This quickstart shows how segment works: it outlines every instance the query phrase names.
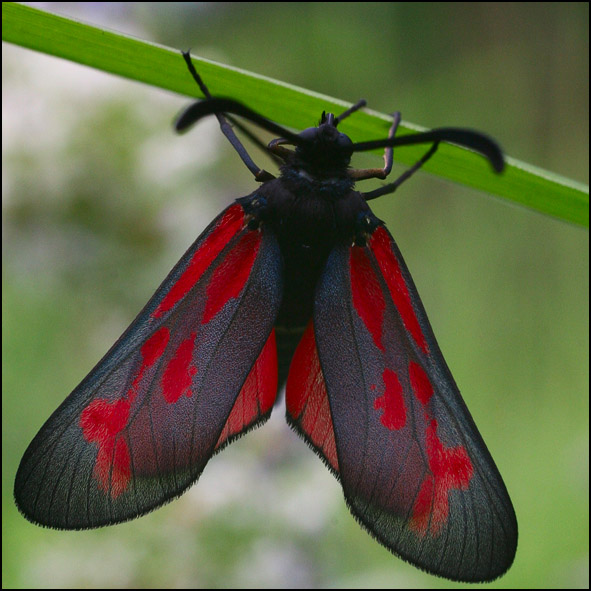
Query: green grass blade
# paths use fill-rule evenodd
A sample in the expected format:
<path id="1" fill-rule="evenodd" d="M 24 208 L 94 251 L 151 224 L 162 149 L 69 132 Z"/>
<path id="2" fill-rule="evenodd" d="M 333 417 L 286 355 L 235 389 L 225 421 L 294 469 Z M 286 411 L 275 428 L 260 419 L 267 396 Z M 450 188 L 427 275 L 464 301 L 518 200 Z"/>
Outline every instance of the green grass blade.
<path id="1" fill-rule="evenodd" d="M 28 48 L 90 66 L 100 70 L 193 97 L 199 96 L 198 90 L 177 50 L 154 44 L 16 3 L 4 2 L 2 6 L 3 40 Z M 447 144 L 441 146 L 436 157 L 424 167 L 430 173 L 460 183 L 569 222 L 589 227 L 589 204 L 588 187 L 511 158 L 503 175 L 495 175 L 483 158 L 463 148 Z M 339 112 L 350 105 L 345 102 L 261 76 L 199 58 L 194 58 L 197 69 L 207 83 L 213 95 L 235 98 L 280 124 L 297 129 L 309 127 L 323 110 Z M 343 130 L 357 142 L 385 137 L 390 123 L 388 116 L 368 109 L 343 123 Z M 411 165 L 423 154 L 424 146 L 395 150 L 395 160 Z M 407 124 L 401 126 L 401 132 L 423 128 Z"/>

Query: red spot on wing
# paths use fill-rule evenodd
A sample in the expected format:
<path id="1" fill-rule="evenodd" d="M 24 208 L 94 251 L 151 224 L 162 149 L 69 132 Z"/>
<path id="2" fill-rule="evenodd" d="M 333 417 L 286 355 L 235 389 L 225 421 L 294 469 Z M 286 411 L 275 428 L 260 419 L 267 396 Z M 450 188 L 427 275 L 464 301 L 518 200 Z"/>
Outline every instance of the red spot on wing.
<path id="1" fill-rule="evenodd" d="M 191 386 L 193 377 L 197 371 L 196 367 L 191 365 L 195 343 L 196 333 L 192 333 L 190 337 L 183 341 L 179 346 L 165 368 L 161 379 L 162 393 L 167 403 L 176 403 L 180 397 L 184 395 L 188 397 L 192 396 Z"/>
<path id="2" fill-rule="evenodd" d="M 320 451 L 322 455 L 333 469 L 338 473 L 338 464 L 332 419 L 325 383 L 318 356 L 314 334 L 313 324 L 310 322 L 296 350 L 291 364 L 286 387 L 286 399 L 287 413 L 316 449 Z"/>
<path id="3" fill-rule="evenodd" d="M 467 490 L 473 475 L 473 467 L 469 457 L 464 447 L 460 446 L 448 448 L 442 443 L 437 434 L 437 421 L 433 418 L 426 427 L 426 448 L 430 473 L 424 478 L 416 500 L 414 504 L 410 526 L 415 532 L 423 536 L 429 531 L 434 536 L 438 534 L 441 528 L 447 521 L 449 514 L 449 492 L 454 489 L 459 490 Z"/>
<path id="4" fill-rule="evenodd" d="M 430 474 L 424 478 L 413 507 L 412 518 L 410 524 L 411 529 L 421 536 L 425 536 L 428 530 L 434 503 L 434 477 Z M 437 500 L 441 505 L 441 497 Z"/>
<path id="5" fill-rule="evenodd" d="M 423 405 L 426 405 L 429 401 L 434 391 L 433 387 L 426 373 L 420 365 L 413 361 L 411 361 L 409 367 L 410 382 L 415 395 Z"/>
<path id="6" fill-rule="evenodd" d="M 143 367 L 147 367 L 153 365 L 160 357 L 164 351 L 168 342 L 170 334 L 168 327 L 162 327 L 147 340 L 141 348 L 141 353 L 143 360 Z"/>
<path id="7" fill-rule="evenodd" d="M 140 350 L 142 361 L 135 378 L 125 397 L 119 400 L 111 401 L 104 399 L 98 399 L 91 401 L 81 413 L 80 424 L 85 440 L 98 445 L 98 452 L 95 464 L 94 475 L 101 489 L 115 499 L 127 488 L 131 475 L 130 457 L 127 443 L 120 434 L 128 424 L 131 404 L 137 395 L 139 387 L 147 369 L 151 367 L 163 354 L 169 341 L 170 334 L 168 328 L 162 327 L 151 336 L 142 346 Z"/>
<path id="8" fill-rule="evenodd" d="M 373 233 L 370 240 L 370 246 L 375 256 L 391 295 L 393 301 L 402 319 L 404 325 L 420 348 L 428 355 L 429 349 L 414 310 L 409 292 L 399 264 L 390 242 L 390 238 L 385 228 L 380 226 Z"/>
<path id="9" fill-rule="evenodd" d="M 166 327 L 162 327 L 152 335 L 144 344 L 140 350 L 142 358 L 142 363 L 138 372 L 132 383 L 127 395 L 129 401 L 132 403 L 136 396 L 142 379 L 146 370 L 154 364 L 162 355 L 165 350 L 170 338 L 170 330 Z"/>
<path id="10" fill-rule="evenodd" d="M 217 267 L 211 277 L 206 290 L 207 302 L 201 324 L 207 324 L 223 307 L 229 300 L 238 296 L 241 292 L 248 278 L 257 255 L 261 240 L 261 234 L 257 231 L 250 231 L 245 233 L 240 240 L 227 254 L 224 260 Z"/>
<path id="11" fill-rule="evenodd" d="M 126 426 L 129 415 L 130 406 L 128 401 L 124 400 L 120 400 L 112 402 L 104 399 L 98 399 L 91 402 L 84 410 L 81 415 L 81 426 L 84 432 L 84 436 L 87 441 L 94 441 L 100 444 L 113 438 Z"/>
<path id="12" fill-rule="evenodd" d="M 240 433 L 254 424 L 260 419 L 271 411 L 277 395 L 278 370 L 277 365 L 277 353 L 275 331 L 273 330 L 247 378 L 236 400 L 215 448 L 217 448 L 224 444 L 229 438 Z"/>
<path id="13" fill-rule="evenodd" d="M 152 314 L 156 319 L 171 309 L 189 292 L 220 253 L 232 237 L 243 227 L 244 219 L 244 210 L 238 203 L 229 208 L 194 254 L 185 270 Z"/>
<path id="14" fill-rule="evenodd" d="M 391 430 L 397 430 L 403 428 L 406 423 L 406 410 L 403 395 L 402 387 L 395 372 L 386 368 L 382 375 L 385 388 L 383 395 L 374 400 L 374 409 L 378 410 L 383 408 L 384 412 L 380 419 L 381 423 L 387 428 Z"/>
<path id="15" fill-rule="evenodd" d="M 99 449 L 95 465 L 94 475 L 103 491 L 116 498 L 126 489 L 130 479 L 131 471 L 129 453 L 126 441 L 117 435 L 125 428 L 129 417 L 130 403 L 126 400 L 120 400 L 112 402 L 102 399 L 98 399 L 91 402 L 82 412 L 80 422 L 84 437 L 87 441 L 96 443 Z"/>
<path id="16" fill-rule="evenodd" d="M 385 302 L 381 287 L 365 249 L 361 247 L 353 246 L 350 251 L 350 269 L 352 297 L 354 307 L 368 329 L 376 345 L 380 350 L 384 351 L 384 346 L 382 342 L 382 331 Z"/>
<path id="17" fill-rule="evenodd" d="M 94 473 L 102 490 L 115 499 L 127 489 L 131 476 L 131 465 L 128 446 L 126 441 L 122 438 L 118 438 L 102 446 L 99 451 Z"/>

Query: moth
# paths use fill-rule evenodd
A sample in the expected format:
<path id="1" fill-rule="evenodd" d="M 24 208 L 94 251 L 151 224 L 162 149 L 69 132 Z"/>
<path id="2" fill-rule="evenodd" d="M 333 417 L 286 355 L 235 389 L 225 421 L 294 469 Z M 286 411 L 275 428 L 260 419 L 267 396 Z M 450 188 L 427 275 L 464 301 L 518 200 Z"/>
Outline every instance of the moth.
<path id="1" fill-rule="evenodd" d="M 176 265 L 127 330 L 42 427 L 26 451 L 16 476 L 15 499 L 22 514 L 34 523 L 55 528 L 82 529 L 113 524 L 138 517 L 179 496 L 198 479 L 210 458 L 238 437 L 266 421 L 285 382 L 286 420 L 319 456 L 342 485 L 346 504 L 359 523 L 392 553 L 433 574 L 459 581 L 489 581 L 501 575 L 512 565 L 517 545 L 517 521 L 506 487 L 445 363 L 412 279 L 396 243 L 382 221 L 373 214 L 367 201 L 393 192 L 435 154 L 440 142 L 453 142 L 482 154 L 499 173 L 505 161 L 496 142 L 479 132 L 455 127 L 396 137 L 401 115 L 395 112 L 388 138 L 355 144 L 337 125 L 366 105 L 361 100 L 339 116 L 324 112 L 318 125 L 295 134 L 232 99 L 212 97 L 185 52 L 184 60 L 206 99 L 190 105 L 177 121 L 176 130 L 183 131 L 205 116 L 213 115 L 259 185 L 251 194 L 233 201 L 205 230 Z M 265 149 L 282 164 L 278 178 L 256 165 L 233 130 L 239 116 L 278 136 Z M 394 146 L 430 144 L 423 157 L 397 179 L 367 193 L 356 190 L 356 183 L 370 178 L 386 179 L 392 170 Z M 384 148 L 384 167 L 369 169 L 350 168 L 353 153 Z"/>

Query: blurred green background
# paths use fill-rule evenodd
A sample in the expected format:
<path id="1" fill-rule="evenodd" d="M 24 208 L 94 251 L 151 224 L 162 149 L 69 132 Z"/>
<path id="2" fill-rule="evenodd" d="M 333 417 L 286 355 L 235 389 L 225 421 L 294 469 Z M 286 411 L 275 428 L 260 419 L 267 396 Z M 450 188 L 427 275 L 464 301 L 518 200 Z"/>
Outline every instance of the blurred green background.
<path id="1" fill-rule="evenodd" d="M 208 465 L 198 485 L 174 503 L 134 522 L 95 531 L 62 533 L 32 526 L 19 515 L 12 501 L 13 480 L 21 455 L 42 423 L 114 342 L 188 246 L 219 210 L 234 198 L 250 193 L 256 185 L 210 120 L 183 137 L 175 137 L 169 124 L 188 99 L 16 47 L 3 44 L 3 588 L 168 588 L 308 588 L 315 587 L 456 588 L 460 585 L 424 574 L 390 554 L 361 530 L 347 511 L 338 485 L 314 454 L 286 427 L 280 407 L 268 424 L 229 447 Z M 521 529 L 516 563 L 504 578 L 488 586 L 506 588 L 588 588 L 588 231 L 421 174 L 399 192 L 371 204 L 396 238 L 416 282 L 441 347 L 512 496 Z M 582 182 L 588 182 L 588 3 L 43 3 L 44 8 L 216 60 L 353 102 L 362 96 L 377 111 L 401 110 L 405 120 L 429 127 L 457 125 L 480 128 L 499 140 L 509 155 Z M 267 167 L 264 157 L 254 151 L 256 161 Z"/>

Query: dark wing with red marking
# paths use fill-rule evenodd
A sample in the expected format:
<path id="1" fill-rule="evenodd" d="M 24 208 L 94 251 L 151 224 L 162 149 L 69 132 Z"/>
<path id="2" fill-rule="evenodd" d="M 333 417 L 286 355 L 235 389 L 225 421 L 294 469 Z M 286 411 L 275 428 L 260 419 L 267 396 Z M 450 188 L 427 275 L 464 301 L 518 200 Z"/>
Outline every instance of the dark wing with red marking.
<path id="1" fill-rule="evenodd" d="M 26 517 L 37 523 L 57 528 L 78 529 L 115 523 L 141 515 L 179 495 L 197 479 L 213 453 L 269 416 L 277 392 L 277 356 L 273 326 L 281 300 L 282 284 L 281 258 L 276 238 L 267 230 L 249 229 L 243 205 L 233 204 L 218 217 L 187 252 L 129 328 L 96 367 L 53 414 L 29 446 L 19 467 L 15 487 L 16 502 Z"/>
<path id="2" fill-rule="evenodd" d="M 335 441 L 335 435 L 325 383 L 316 346 L 313 322 L 309 322 L 293 357 L 286 385 L 286 417 L 288 422 L 320 456 L 332 472 L 338 477 L 339 471 Z"/>
<path id="3" fill-rule="evenodd" d="M 516 518 L 503 481 L 475 425 L 440 352 L 413 283 L 395 242 L 383 226 L 376 226 L 365 247 L 341 245 L 332 251 L 316 292 L 313 329 L 308 330 L 294 357 L 287 388 L 288 419 L 332 468 L 341 481 L 348 505 L 356 518 L 385 546 L 397 555 L 432 573 L 463 581 L 487 581 L 504 574 L 513 561 L 517 540 Z M 291 375 L 304 385 L 300 389 Z"/>

